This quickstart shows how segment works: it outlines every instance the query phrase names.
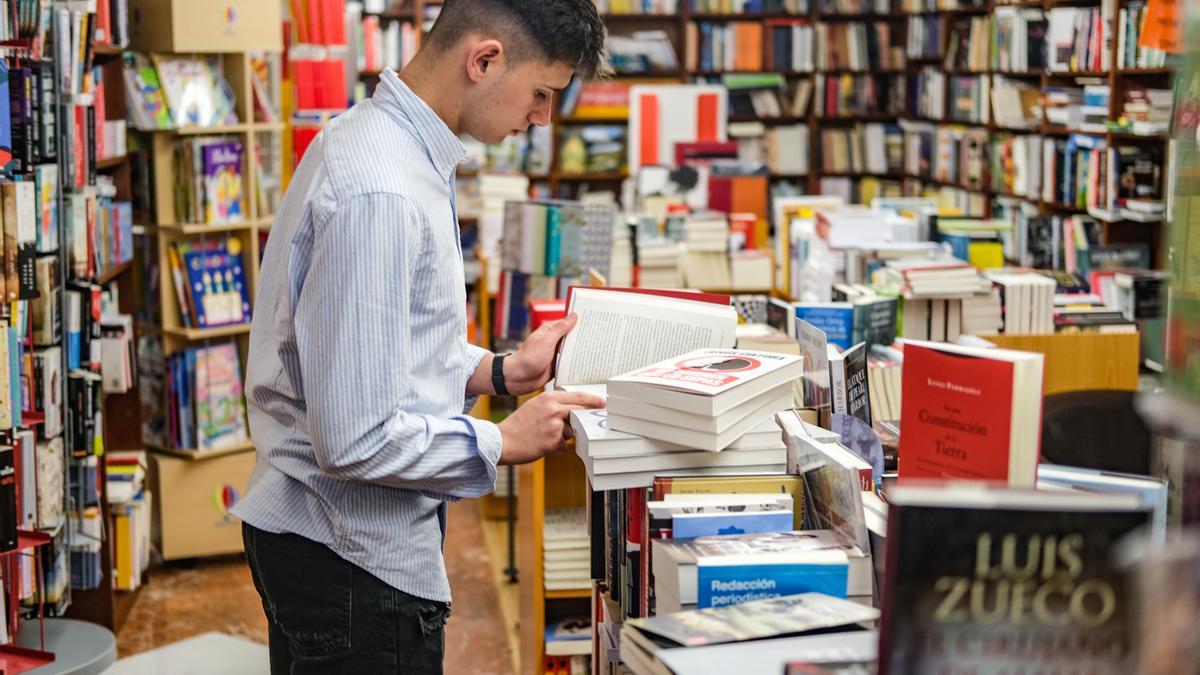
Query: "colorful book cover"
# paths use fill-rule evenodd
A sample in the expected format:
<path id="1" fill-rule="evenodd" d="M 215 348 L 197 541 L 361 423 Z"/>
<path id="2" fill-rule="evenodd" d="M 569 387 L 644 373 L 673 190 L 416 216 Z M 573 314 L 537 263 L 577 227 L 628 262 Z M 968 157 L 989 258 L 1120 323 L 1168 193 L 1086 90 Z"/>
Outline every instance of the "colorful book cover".
<path id="1" fill-rule="evenodd" d="M 58 167 L 54 164 L 43 164 L 35 167 L 35 185 L 37 193 L 38 221 L 38 227 L 36 249 L 38 253 L 49 253 L 57 250 L 59 245 L 57 188 L 58 180 Z"/>
<path id="2" fill-rule="evenodd" d="M 682 539 L 713 535 L 723 535 L 791 531 L 792 527 L 793 515 L 791 511 L 764 511 L 760 512 L 716 513 L 685 513 L 675 514 L 672 518 L 673 539 Z"/>
<path id="3" fill-rule="evenodd" d="M 559 276 L 560 244 L 562 237 L 562 207 L 558 205 L 547 205 L 546 210 L 546 219 L 545 268 L 544 266 L 545 276 L 552 277 Z"/>
<path id="4" fill-rule="evenodd" d="M 246 436 L 244 406 L 239 359 L 236 346 L 233 342 L 197 350 L 195 365 L 195 404 L 198 444 L 199 449 L 206 450 L 223 448 L 245 442 Z"/>
<path id="5" fill-rule="evenodd" d="M 0 61 L 0 166 L 7 168 L 13 158 L 12 134 L 11 123 L 9 69 L 7 63 Z"/>
<path id="6" fill-rule="evenodd" d="M 905 348 L 902 393 L 901 474 L 906 478 L 952 478 L 1009 482 L 1010 445 L 1013 404 L 1014 365 L 1008 361 L 967 357 L 909 343 Z"/>
<path id="7" fill-rule="evenodd" d="M 560 222 L 558 252 L 558 265 L 557 276 L 563 278 L 576 278 L 587 272 L 583 265 L 583 241 L 584 231 L 587 227 L 583 207 L 572 205 L 562 205 L 557 208 L 560 215 Z"/>
<path id="8" fill-rule="evenodd" d="M 852 305 L 848 303 L 798 303 L 794 306 L 795 318 L 801 319 L 821 330 L 825 333 L 828 343 L 834 345 L 844 350 L 850 348 L 854 324 L 854 310 Z"/>
<path id="9" fill-rule="evenodd" d="M 1114 551 L 1118 542 L 1150 521 L 1148 511 L 1118 506 L 1126 495 L 1090 496 L 1091 507 L 1079 507 L 1079 493 L 1018 491 L 1026 506 L 997 504 L 988 489 L 972 504 L 965 498 L 946 503 L 906 500 L 902 486 L 889 494 L 887 547 L 881 628 L 879 675 L 914 673 L 1081 673 L 1115 675 L 1136 672 L 1131 661 L 1135 650 L 1131 634 L 1135 599 L 1126 576 L 1115 568 Z"/>
<path id="10" fill-rule="evenodd" d="M 235 139 L 205 144 L 201 149 L 202 159 L 203 183 L 204 222 L 210 224 L 243 222 L 244 218 L 243 144 Z"/>
<path id="11" fill-rule="evenodd" d="M 612 246 L 615 222 L 615 213 L 611 207 L 590 205 L 584 207 L 585 226 L 582 232 L 580 262 L 581 274 L 586 274 L 593 269 L 607 281 L 610 275 Z"/>
<path id="12" fill-rule="evenodd" d="M 805 554 L 819 559 L 813 562 L 790 561 L 772 564 L 753 563 L 753 557 L 746 557 L 746 564 L 721 564 L 728 561 L 699 559 L 697 566 L 697 607 L 701 609 L 734 605 L 745 602 L 812 592 L 817 592 L 837 598 L 846 598 L 849 575 L 849 564 L 844 553 L 837 551 L 824 551 Z"/>

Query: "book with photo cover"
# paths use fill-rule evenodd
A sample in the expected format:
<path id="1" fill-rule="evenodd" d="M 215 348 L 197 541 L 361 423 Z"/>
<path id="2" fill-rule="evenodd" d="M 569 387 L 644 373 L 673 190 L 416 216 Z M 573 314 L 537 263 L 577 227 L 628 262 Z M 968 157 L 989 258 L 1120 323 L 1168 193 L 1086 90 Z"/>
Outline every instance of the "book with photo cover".
<path id="1" fill-rule="evenodd" d="M 192 126 L 207 127 L 238 123 L 231 88 L 212 62 L 205 58 L 154 55 L 153 60 L 161 86 L 167 102 L 170 116 L 175 127 L 187 127 Z"/>
<path id="2" fill-rule="evenodd" d="M 814 592 L 753 601 L 731 606 L 700 609 L 629 620 L 626 624 L 643 632 L 659 636 L 681 646 L 696 646 L 779 637 L 844 626 L 851 626 L 878 618 L 879 610 L 858 603 Z"/>
<path id="3" fill-rule="evenodd" d="M 222 139 L 205 142 L 200 149 L 202 166 L 204 222 L 208 224 L 238 223 L 245 220 L 244 178 L 243 174 L 244 160 L 244 145 L 236 139 Z"/>

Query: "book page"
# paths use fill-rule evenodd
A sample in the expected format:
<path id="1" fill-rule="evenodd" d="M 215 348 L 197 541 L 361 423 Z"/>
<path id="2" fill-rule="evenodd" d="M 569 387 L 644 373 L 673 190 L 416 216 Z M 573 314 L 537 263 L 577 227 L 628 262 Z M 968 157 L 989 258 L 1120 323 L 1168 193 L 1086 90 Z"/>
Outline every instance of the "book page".
<path id="1" fill-rule="evenodd" d="M 569 310 L 578 314 L 578 324 L 565 339 L 559 358 L 556 377 L 559 386 L 606 383 L 611 377 L 701 348 L 732 348 L 736 338 L 737 314 L 733 307 L 638 294 L 575 289 Z"/>

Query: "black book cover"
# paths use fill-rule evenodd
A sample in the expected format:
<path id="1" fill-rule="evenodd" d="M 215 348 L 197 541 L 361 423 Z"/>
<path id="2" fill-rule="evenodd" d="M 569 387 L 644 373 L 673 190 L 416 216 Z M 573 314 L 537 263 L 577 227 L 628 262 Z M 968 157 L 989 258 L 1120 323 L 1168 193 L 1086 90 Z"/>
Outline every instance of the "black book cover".
<path id="1" fill-rule="evenodd" d="M 1162 173 L 1163 161 L 1161 148 L 1147 147 L 1118 147 L 1114 149 L 1117 156 L 1117 202 L 1122 205 L 1129 199 L 1157 200 L 1161 198 Z"/>
<path id="2" fill-rule="evenodd" d="M 11 551 L 17 548 L 18 542 L 18 532 L 19 514 L 17 502 L 17 485 L 13 446 L 0 446 L 0 551 Z"/>
<path id="3" fill-rule="evenodd" d="M 92 186 L 96 185 L 96 164 L 97 160 L 96 153 L 96 129 L 95 108 L 91 104 L 85 107 L 86 121 L 85 136 L 82 140 L 86 149 L 86 163 L 87 185 Z"/>
<path id="4" fill-rule="evenodd" d="M 603 493 L 588 491 L 590 557 L 590 575 L 593 580 L 603 582 L 605 578 L 605 499 Z M 515 490 L 515 484 L 511 484 L 510 490 Z"/>
<path id="5" fill-rule="evenodd" d="M 1033 491 L 1020 491 L 1041 506 L 987 508 L 983 506 L 954 507 L 904 500 L 897 489 L 889 506 L 879 675 L 910 673 L 971 673 L 978 675 L 1025 673 L 1088 673 L 1094 675 L 1121 675 L 1131 672 L 1132 595 L 1112 562 L 1113 547 L 1126 535 L 1149 523 L 1149 511 L 1093 504 L 1096 510 L 1078 510 L 1078 495 L 1033 496 Z"/>
<path id="6" fill-rule="evenodd" d="M 1030 267 L 1041 269 L 1053 268 L 1055 260 L 1054 249 L 1054 233 L 1057 228 L 1056 216 L 1039 216 L 1031 218 L 1027 221 L 1028 230 L 1026 244 Z"/>
<path id="7" fill-rule="evenodd" d="M 867 349 L 865 343 L 858 343 L 845 353 L 846 397 L 849 414 L 863 421 L 869 426 L 871 422 L 867 370 Z"/>
<path id="8" fill-rule="evenodd" d="M 39 137 L 41 162 L 52 160 L 56 157 L 58 140 L 57 135 L 58 130 L 55 111 L 55 98 L 53 74 L 53 64 L 49 62 L 40 62 L 35 67 L 38 91 L 37 98 L 37 105 L 39 109 L 40 127 Z"/>

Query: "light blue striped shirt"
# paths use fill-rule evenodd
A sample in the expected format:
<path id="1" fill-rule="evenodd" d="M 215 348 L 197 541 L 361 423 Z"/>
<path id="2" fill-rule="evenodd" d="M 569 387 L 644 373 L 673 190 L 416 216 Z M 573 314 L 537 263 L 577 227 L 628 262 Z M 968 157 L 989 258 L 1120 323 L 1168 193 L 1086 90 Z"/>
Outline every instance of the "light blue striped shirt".
<path id="1" fill-rule="evenodd" d="M 467 342 L 463 261 L 453 201 L 453 174 L 467 153 L 452 131 L 393 71 L 382 74 L 374 97 L 338 117 L 319 134 L 296 171 L 271 230 L 260 275 L 250 339 L 246 389 L 250 428 L 258 453 L 248 492 L 232 513 L 261 530 L 298 534 L 319 542 L 399 590 L 426 599 L 449 602 L 451 596 L 441 549 L 445 500 L 480 496 L 493 490 L 502 437 L 493 423 L 464 416 L 467 381 L 487 352 Z"/>

